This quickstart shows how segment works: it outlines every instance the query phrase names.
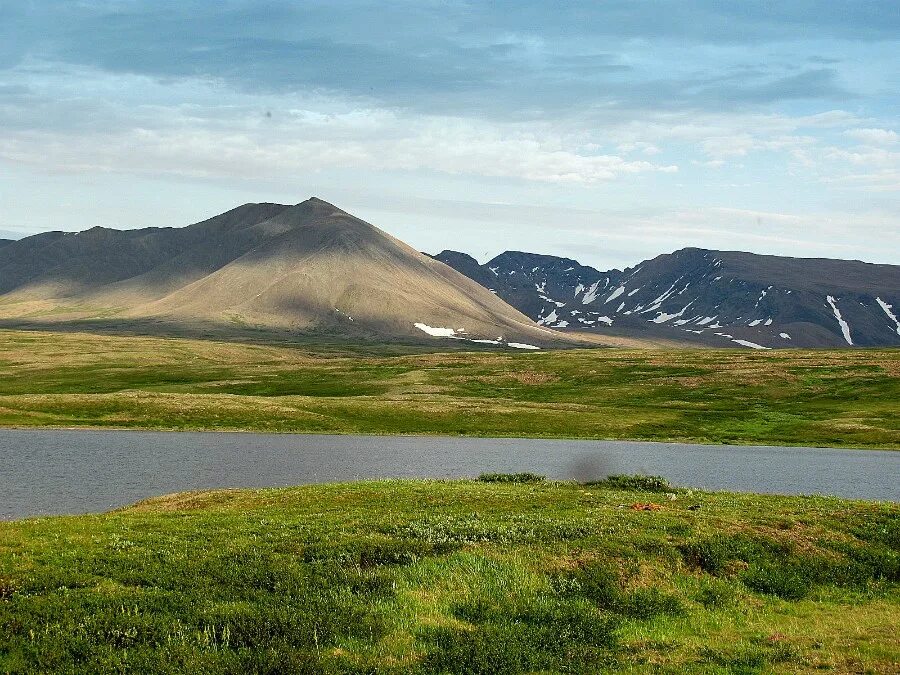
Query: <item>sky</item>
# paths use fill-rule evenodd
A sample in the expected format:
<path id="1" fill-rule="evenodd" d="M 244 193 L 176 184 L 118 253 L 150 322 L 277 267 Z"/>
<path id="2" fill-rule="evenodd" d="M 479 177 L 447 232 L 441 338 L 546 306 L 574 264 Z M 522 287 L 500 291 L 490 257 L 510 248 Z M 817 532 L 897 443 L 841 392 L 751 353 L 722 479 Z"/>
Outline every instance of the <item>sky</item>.
<path id="1" fill-rule="evenodd" d="M 656 0 L 466 2 L 427 0 L 410 1 L 0 0 L 0 236 L 16 238 L 47 230 L 188 225 L 247 202 L 295 203 L 317 195 L 428 252 L 461 249 L 483 261 L 508 248 L 566 256 L 602 269 L 619 268 L 686 246 L 900 264 L 900 7 L 895 0 L 764 1 Z"/>

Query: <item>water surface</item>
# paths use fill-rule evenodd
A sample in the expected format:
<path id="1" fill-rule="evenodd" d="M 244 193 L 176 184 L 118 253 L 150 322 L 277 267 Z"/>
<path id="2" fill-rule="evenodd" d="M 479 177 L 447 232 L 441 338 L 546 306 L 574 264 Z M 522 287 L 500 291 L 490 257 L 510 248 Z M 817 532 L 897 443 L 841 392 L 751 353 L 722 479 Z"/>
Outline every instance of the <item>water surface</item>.
<path id="1" fill-rule="evenodd" d="M 227 487 L 259 487 L 389 477 L 447 478 L 473 476 L 483 472 L 537 472 L 552 478 L 596 479 L 612 473 L 641 473 L 663 475 L 675 484 L 702 488 L 786 494 L 822 494 L 874 500 L 900 501 L 900 452 L 782 447 L 728 446 L 609 441 L 368 436 L 290 435 L 237 433 L 52 430 L 0 430 L 0 520 L 39 515 L 105 511 L 152 496 L 179 491 Z"/>

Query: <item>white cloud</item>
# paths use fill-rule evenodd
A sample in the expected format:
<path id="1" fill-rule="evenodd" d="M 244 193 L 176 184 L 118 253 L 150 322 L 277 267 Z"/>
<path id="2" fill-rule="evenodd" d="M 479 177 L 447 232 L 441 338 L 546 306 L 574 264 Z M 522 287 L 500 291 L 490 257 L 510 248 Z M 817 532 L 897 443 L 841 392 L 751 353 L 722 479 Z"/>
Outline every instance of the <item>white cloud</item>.
<path id="1" fill-rule="evenodd" d="M 858 141 L 864 145 L 877 147 L 887 145 L 894 145 L 900 140 L 900 136 L 894 130 L 875 128 L 857 128 L 845 131 L 843 135 Z"/>

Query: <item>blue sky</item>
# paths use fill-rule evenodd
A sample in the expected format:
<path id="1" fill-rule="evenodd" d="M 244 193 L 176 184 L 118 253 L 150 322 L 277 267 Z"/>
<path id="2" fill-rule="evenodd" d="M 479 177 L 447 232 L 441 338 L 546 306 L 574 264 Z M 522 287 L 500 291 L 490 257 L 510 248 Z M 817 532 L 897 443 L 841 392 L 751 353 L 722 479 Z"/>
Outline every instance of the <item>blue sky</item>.
<path id="1" fill-rule="evenodd" d="M 429 252 L 455 247 L 483 259 L 510 248 L 570 256 L 601 268 L 622 267 L 684 245 L 900 263 L 900 10 L 895 0 L 743 2 L 702 1 L 506 2 L 218 2 L 182 0 L 0 1 L 0 233 L 15 237 L 49 229 L 185 225 L 248 201 L 296 202 L 316 194 Z"/>

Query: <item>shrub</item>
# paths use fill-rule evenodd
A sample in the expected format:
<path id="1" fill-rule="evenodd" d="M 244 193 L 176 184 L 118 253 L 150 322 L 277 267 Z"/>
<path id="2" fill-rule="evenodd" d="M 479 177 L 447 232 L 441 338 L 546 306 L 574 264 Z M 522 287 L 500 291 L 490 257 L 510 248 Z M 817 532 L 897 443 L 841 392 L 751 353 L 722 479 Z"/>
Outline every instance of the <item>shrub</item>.
<path id="1" fill-rule="evenodd" d="M 622 597 L 622 585 L 617 574 L 605 566 L 599 563 L 589 563 L 569 575 L 557 580 L 554 585 L 561 593 L 569 595 L 577 595 L 585 598 L 602 608 L 612 610 L 620 604 Z"/>
<path id="2" fill-rule="evenodd" d="M 586 484 L 588 485 L 611 489 L 631 491 L 661 493 L 666 492 L 672 492 L 676 490 L 666 479 L 660 476 L 632 475 L 626 475 L 611 475 L 602 481 L 592 482 Z"/>
<path id="3" fill-rule="evenodd" d="M 663 592 L 656 588 L 640 588 L 631 592 L 618 603 L 616 610 L 623 615 L 642 620 L 649 620 L 661 616 L 681 616 L 684 612 L 684 608 L 680 600 L 674 596 Z"/>
<path id="4" fill-rule="evenodd" d="M 390 565 L 408 565 L 429 556 L 443 555 L 457 550 L 461 545 L 451 542 L 433 542 L 418 540 L 389 540 L 385 541 L 361 541 L 336 545 L 329 544 L 308 546 L 303 553 L 304 563 L 334 562 L 347 566 L 357 566 L 364 569 Z"/>
<path id="5" fill-rule="evenodd" d="M 0 601 L 10 599 L 16 591 L 16 588 L 12 580 L 4 576 L 0 576 Z"/>
<path id="6" fill-rule="evenodd" d="M 591 671 L 599 670 L 597 664 L 604 650 L 611 650 L 615 645 L 615 620 L 600 614 L 595 607 L 583 600 L 537 597 L 521 608 L 481 599 L 456 608 L 453 614 L 476 625 L 471 629 L 433 628 L 421 634 L 429 649 L 422 664 L 424 672 L 477 674 L 486 673 L 517 673 L 537 671 L 581 671 L 586 664 L 593 664 Z"/>
<path id="7" fill-rule="evenodd" d="M 546 476 L 528 472 L 520 473 L 483 473 L 478 477 L 478 481 L 490 483 L 536 483 L 545 482 Z"/>
<path id="8" fill-rule="evenodd" d="M 684 608 L 679 599 L 656 588 L 640 588 L 626 593 L 617 574 L 604 565 L 597 563 L 591 563 L 568 575 L 557 578 L 550 583 L 557 594 L 566 597 L 581 597 L 607 611 L 642 620 L 647 620 L 663 615 L 675 616 L 684 613 Z"/>
<path id="9" fill-rule="evenodd" d="M 793 561 L 780 561 L 776 563 L 754 563 L 740 577 L 744 584 L 754 591 L 791 600 L 797 600 L 806 597 L 811 590 L 812 580 L 809 568 L 804 564 Z"/>
<path id="10" fill-rule="evenodd" d="M 735 591 L 731 586 L 724 582 L 714 579 L 701 579 L 701 586 L 695 597 L 696 601 L 708 608 L 724 607 L 733 603 L 735 599 Z"/>
<path id="11" fill-rule="evenodd" d="M 767 562 L 786 555 L 788 550 L 785 546 L 774 541 L 762 538 L 755 538 L 742 535 L 716 535 L 707 539 L 686 543 L 680 547 L 682 555 L 687 563 L 715 575 L 720 576 L 727 572 L 730 564 L 736 561 L 751 563 L 758 561 Z"/>

